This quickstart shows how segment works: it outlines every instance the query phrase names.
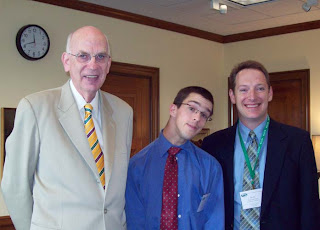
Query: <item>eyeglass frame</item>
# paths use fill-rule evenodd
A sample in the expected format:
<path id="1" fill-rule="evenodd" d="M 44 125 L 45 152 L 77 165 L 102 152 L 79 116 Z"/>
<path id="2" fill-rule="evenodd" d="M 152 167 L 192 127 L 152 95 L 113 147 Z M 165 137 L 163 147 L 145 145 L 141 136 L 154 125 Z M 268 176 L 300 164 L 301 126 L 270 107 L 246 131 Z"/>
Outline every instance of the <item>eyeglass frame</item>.
<path id="1" fill-rule="evenodd" d="M 95 62 L 103 64 L 105 64 L 109 58 L 110 58 L 112 57 L 108 54 L 104 53 L 98 53 L 94 55 L 92 55 L 88 53 L 83 52 L 83 53 L 74 54 L 67 52 L 67 54 L 74 56 L 79 63 L 87 63 L 91 61 L 92 57 L 96 58 L 95 59 Z M 78 60 L 78 59 L 80 55 L 87 55 L 91 58 L 86 61 L 82 61 L 84 62 Z M 98 55 L 104 55 L 106 61 L 105 63 L 95 57 Z"/>
<path id="2" fill-rule="evenodd" d="M 212 121 L 212 118 L 211 116 L 212 115 L 208 116 L 203 112 L 195 108 L 193 107 L 195 106 L 193 106 L 188 103 L 176 103 L 176 105 L 185 105 L 190 106 L 188 107 L 195 110 L 193 111 L 190 110 L 192 113 L 197 114 L 200 112 L 200 116 L 205 119 L 206 123 L 208 121 Z"/>

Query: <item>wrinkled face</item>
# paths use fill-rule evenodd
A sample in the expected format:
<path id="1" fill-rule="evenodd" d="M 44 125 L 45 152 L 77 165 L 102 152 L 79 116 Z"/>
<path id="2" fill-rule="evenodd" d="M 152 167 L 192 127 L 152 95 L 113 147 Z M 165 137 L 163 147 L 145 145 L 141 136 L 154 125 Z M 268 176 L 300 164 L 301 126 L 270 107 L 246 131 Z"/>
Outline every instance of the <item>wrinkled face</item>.
<path id="1" fill-rule="evenodd" d="M 70 73 L 70 76 L 76 89 L 83 97 L 89 103 L 94 97 L 96 93 L 100 88 L 103 84 L 109 71 L 111 63 L 111 58 L 107 57 L 107 61 L 101 63 L 96 61 L 96 58 L 92 57 L 90 61 L 83 63 L 78 61 L 77 57 L 71 55 L 67 53 L 63 53 L 62 57 L 62 61 L 64 66 L 65 71 Z M 93 27 L 85 27 L 76 31 L 72 36 L 70 43 L 70 53 L 75 55 L 82 54 L 86 53 L 92 56 L 98 54 L 108 54 L 107 41 L 105 36 L 97 29 Z"/>
<path id="2" fill-rule="evenodd" d="M 236 83 L 234 92 L 230 88 L 229 93 L 231 102 L 236 105 L 238 112 L 239 118 L 243 124 L 249 127 L 255 127 L 259 125 L 266 118 L 268 111 L 268 103 L 272 100 L 273 94 L 272 87 L 269 88 L 265 77 L 263 73 L 258 70 L 252 69 L 244 69 L 237 74 L 236 79 Z"/>
<path id="3" fill-rule="evenodd" d="M 190 93 L 190 94 L 183 102 L 179 109 L 176 104 L 171 105 L 170 110 L 171 119 L 173 119 L 174 125 L 174 130 L 175 134 L 180 140 L 181 144 L 188 140 L 190 140 L 201 131 L 205 124 L 207 119 L 212 113 L 213 106 L 211 102 L 203 97 L 199 94 L 194 93 Z"/>

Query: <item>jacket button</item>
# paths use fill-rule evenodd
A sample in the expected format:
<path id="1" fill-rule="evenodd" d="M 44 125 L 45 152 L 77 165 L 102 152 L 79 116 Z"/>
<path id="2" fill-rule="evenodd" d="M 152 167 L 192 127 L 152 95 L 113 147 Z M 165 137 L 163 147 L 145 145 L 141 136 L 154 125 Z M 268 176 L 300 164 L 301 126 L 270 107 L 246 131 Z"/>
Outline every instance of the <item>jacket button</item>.
<path id="1" fill-rule="evenodd" d="M 104 209 L 104 214 L 107 214 L 107 209 Z"/>

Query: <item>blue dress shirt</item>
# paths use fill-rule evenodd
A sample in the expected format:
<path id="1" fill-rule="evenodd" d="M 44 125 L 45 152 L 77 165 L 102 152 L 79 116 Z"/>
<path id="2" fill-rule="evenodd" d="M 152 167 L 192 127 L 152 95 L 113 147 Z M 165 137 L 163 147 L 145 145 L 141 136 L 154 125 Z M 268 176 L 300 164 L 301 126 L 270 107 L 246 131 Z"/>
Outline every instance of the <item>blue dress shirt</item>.
<path id="1" fill-rule="evenodd" d="M 250 138 L 249 135 L 250 129 L 243 125 L 239 119 L 239 125 L 236 131 L 235 145 L 234 147 L 235 151 L 234 156 L 234 183 L 235 187 L 234 194 L 234 230 L 239 230 L 240 224 L 241 205 L 240 194 L 238 193 L 242 192 L 243 179 L 243 175 L 245 160 L 243 150 L 242 150 L 238 133 L 238 128 L 240 128 L 240 132 L 246 147 L 247 148 L 250 142 Z M 267 132 L 262 146 L 260 151 L 259 158 L 259 180 L 260 188 L 264 189 L 263 188 L 263 184 L 264 174 L 266 159 L 267 152 L 268 132 Z M 263 130 L 266 124 L 267 120 L 266 118 L 260 125 L 253 130 L 257 137 L 257 141 L 259 145 L 262 136 Z"/>
<path id="2" fill-rule="evenodd" d="M 220 165 L 217 160 L 201 149 L 197 147 L 188 140 L 186 143 L 180 146 L 181 150 L 177 155 L 178 169 L 178 230 L 202 230 L 207 229 L 224 230 L 224 204 L 223 181 L 222 170 Z M 160 222 L 162 203 L 162 191 L 165 166 L 168 154 L 167 151 L 172 145 L 163 135 L 161 131 L 159 138 L 153 142 L 131 158 L 129 165 L 126 192 L 126 208 L 127 226 L 128 230 L 145 230 L 160 229 Z M 205 202 L 202 210 L 198 210 L 202 197 L 207 194 L 210 194 Z"/>

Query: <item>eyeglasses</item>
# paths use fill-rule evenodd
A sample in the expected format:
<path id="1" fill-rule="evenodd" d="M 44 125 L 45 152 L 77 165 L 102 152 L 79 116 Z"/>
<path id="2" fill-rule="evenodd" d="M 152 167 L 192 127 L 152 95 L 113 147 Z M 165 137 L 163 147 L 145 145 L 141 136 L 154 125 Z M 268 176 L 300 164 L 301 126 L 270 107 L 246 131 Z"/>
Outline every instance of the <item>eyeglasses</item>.
<path id="1" fill-rule="evenodd" d="M 96 62 L 99 63 L 105 64 L 110 56 L 108 54 L 104 53 L 99 53 L 95 55 L 91 55 L 87 53 L 81 53 L 77 54 L 67 53 L 70 55 L 74 56 L 79 63 L 86 63 L 90 62 L 91 58 L 94 57 Z"/>
<path id="2" fill-rule="evenodd" d="M 194 114 L 196 114 L 200 113 L 200 117 L 205 121 L 211 121 L 212 119 L 211 117 L 203 112 L 202 112 L 194 107 L 194 106 L 187 103 L 178 103 L 182 105 L 187 105 L 190 112 Z"/>

